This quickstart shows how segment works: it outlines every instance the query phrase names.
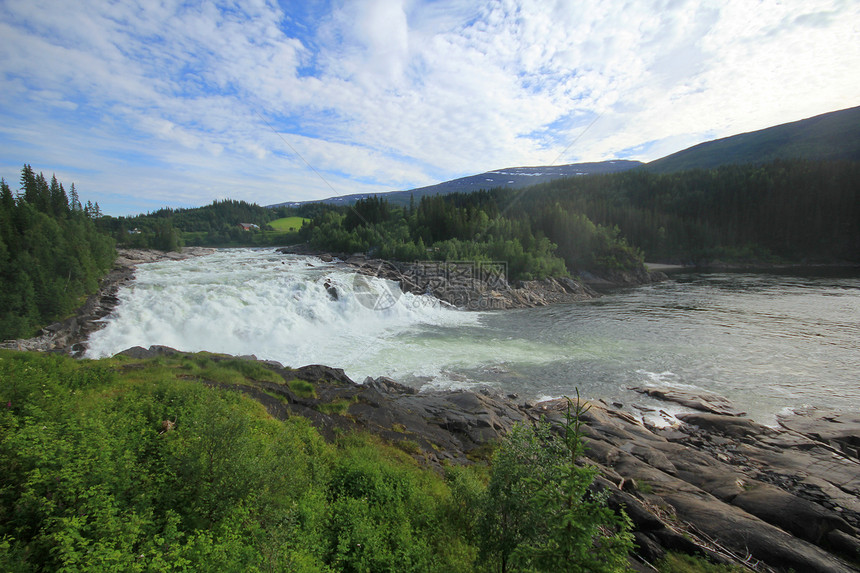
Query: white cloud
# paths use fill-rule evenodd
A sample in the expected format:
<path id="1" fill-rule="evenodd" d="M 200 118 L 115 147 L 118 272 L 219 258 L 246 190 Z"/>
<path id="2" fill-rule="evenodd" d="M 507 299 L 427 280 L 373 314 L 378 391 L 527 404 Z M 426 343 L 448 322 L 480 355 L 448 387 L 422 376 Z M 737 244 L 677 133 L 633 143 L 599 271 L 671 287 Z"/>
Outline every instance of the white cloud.
<path id="1" fill-rule="evenodd" d="M 292 13 L 262 0 L 251 3 L 126 2 L 39 0 L 8 0 L 0 6 L 0 103 L 0 149 L 9 164 L 31 163 L 39 170 L 67 169 L 79 183 L 120 203 L 122 195 L 198 205 L 227 196 L 266 203 L 330 196 L 333 190 L 288 149 L 292 145 L 340 194 L 399 189 L 506 166 L 609 159 L 621 155 L 648 160 L 709 138 L 730 135 L 855 105 L 860 88 L 859 4 L 837 0 L 699 2 L 691 0 L 653 0 L 633 3 L 590 0 L 503 0 L 499 1 L 339 0 L 333 5 L 285 5 Z"/>

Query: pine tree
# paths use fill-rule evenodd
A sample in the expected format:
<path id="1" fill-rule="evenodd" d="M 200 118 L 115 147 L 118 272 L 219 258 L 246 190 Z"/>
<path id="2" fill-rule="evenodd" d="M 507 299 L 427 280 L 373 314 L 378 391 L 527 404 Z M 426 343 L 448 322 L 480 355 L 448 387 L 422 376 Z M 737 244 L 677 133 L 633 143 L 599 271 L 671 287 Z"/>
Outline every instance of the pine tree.
<path id="1" fill-rule="evenodd" d="M 56 175 L 53 175 L 50 186 L 50 210 L 53 215 L 58 217 L 65 216 L 69 211 L 69 207 L 68 198 L 62 184 L 58 183 Z"/>
<path id="2" fill-rule="evenodd" d="M 21 184 L 19 198 L 21 195 L 28 204 L 35 205 L 37 202 L 37 198 L 38 192 L 36 184 L 36 178 L 31 166 L 29 164 L 25 164 L 22 170 L 20 182 Z"/>
<path id="3" fill-rule="evenodd" d="M 72 183 L 70 188 L 69 197 L 69 204 L 71 212 L 75 212 L 84 211 L 82 206 L 77 192 L 74 183 Z"/>
<path id="4" fill-rule="evenodd" d="M 50 187 L 42 172 L 40 172 L 36 177 L 36 200 L 34 204 L 37 209 L 42 213 L 51 214 L 51 203 L 50 199 L 51 193 Z"/>
<path id="5" fill-rule="evenodd" d="M 15 200 L 8 185 L 5 181 L 5 179 L 0 178 L 0 209 L 6 212 L 11 212 L 15 205 Z"/>

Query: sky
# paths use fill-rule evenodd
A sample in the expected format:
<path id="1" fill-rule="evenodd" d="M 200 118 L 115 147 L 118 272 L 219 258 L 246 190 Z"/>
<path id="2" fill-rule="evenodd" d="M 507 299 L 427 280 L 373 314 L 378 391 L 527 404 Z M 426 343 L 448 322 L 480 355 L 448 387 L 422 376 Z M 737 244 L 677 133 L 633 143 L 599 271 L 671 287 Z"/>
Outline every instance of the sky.
<path id="1" fill-rule="evenodd" d="M 504 167 L 559 164 L 616 159 L 652 160 L 701 142 L 860 105 L 860 3 L 856 0 L 344 0 L 248 0 L 211 3 L 170 0 L 0 0 L 0 174 L 16 190 L 23 163 L 76 188 L 84 201 L 93 200 L 109 215 L 131 215 L 166 207 L 196 207 L 230 197 L 264 205 L 349 194 L 405 190 Z"/>

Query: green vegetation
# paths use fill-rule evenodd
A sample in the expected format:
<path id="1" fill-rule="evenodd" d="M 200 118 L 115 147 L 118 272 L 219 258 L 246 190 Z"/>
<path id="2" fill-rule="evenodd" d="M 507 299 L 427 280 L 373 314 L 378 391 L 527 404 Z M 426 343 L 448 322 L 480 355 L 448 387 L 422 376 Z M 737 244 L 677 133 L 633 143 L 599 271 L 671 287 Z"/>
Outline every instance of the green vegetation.
<path id="1" fill-rule="evenodd" d="M 100 215 L 100 209 L 88 201 L 83 207 L 73 183 L 68 194 L 54 176 L 49 183 L 41 172 L 37 176 L 28 164 L 22 168 L 20 191 L 15 198 L 5 180 L 0 179 L 0 340 L 31 336 L 41 325 L 65 317 L 81 304 L 85 296 L 97 290 L 99 280 L 110 268 L 116 255 L 113 240 L 97 231 L 94 219 Z"/>
<path id="2" fill-rule="evenodd" d="M 560 179 L 518 191 L 502 189 L 422 198 L 418 206 L 394 207 L 378 196 L 360 200 L 351 208 L 324 207 L 301 231 L 301 237 L 317 247 L 345 253 L 362 252 L 388 259 L 506 261 L 512 281 L 588 271 L 639 270 L 645 254 L 652 260 L 705 264 L 718 260 L 738 263 L 859 261 L 860 250 L 860 162 L 779 160 L 763 165 L 732 165 L 660 175 L 639 168 L 614 174 Z"/>
<path id="3" fill-rule="evenodd" d="M 641 170 L 634 170 L 612 175 L 564 179 L 531 188 L 517 203 L 525 212 L 542 212 L 544 223 L 538 227 L 559 244 L 559 253 L 568 260 L 569 252 L 552 227 L 554 219 L 562 224 L 575 212 L 598 224 L 617 228 L 621 235 L 648 254 L 649 260 L 707 263 L 716 259 L 738 262 L 815 261 L 860 260 L 860 162 L 780 160 L 764 165 L 731 165 L 709 170 L 696 170 L 660 175 Z"/>
<path id="4" fill-rule="evenodd" d="M 296 216 L 292 216 L 290 217 L 285 217 L 278 219 L 269 222 L 269 226 L 276 231 L 289 232 L 296 232 L 300 230 L 303 224 L 310 221 L 310 219 Z"/>
<path id="5" fill-rule="evenodd" d="M 320 403 L 316 405 L 317 410 L 325 414 L 332 415 L 332 414 L 341 415 L 346 415 L 349 407 L 352 402 L 348 400 L 340 399 L 325 403 Z"/>
<path id="6" fill-rule="evenodd" d="M 535 426 L 516 426 L 493 457 L 488 488 L 483 491 L 467 481 L 459 480 L 458 495 L 474 508 L 470 514 L 478 534 L 479 557 L 493 564 L 493 569 L 503 571 L 516 570 L 613 572 L 627 569 L 627 556 L 633 546 L 630 523 L 624 515 L 615 514 L 606 504 L 606 495 L 588 490 L 597 474 L 596 467 L 576 465 L 584 450 L 579 417 L 584 411 L 577 398 L 576 405 L 569 404 L 563 435 L 554 434 L 549 423 L 543 420 Z"/>
<path id="7" fill-rule="evenodd" d="M 304 380 L 298 379 L 293 379 L 288 382 L 288 386 L 293 393 L 302 398 L 315 398 L 317 397 L 315 389 L 313 384 Z"/>
<path id="8" fill-rule="evenodd" d="M 595 472 L 574 462 L 582 450 L 578 425 L 571 419 L 566 437 L 553 437 L 544 423 L 536 428 L 521 427 L 500 447 L 491 467 L 452 468 L 447 478 L 420 466 L 410 454 L 418 447 L 410 444 L 405 451 L 368 434 L 341 432 L 334 443 L 326 443 L 306 419 L 295 417 L 280 422 L 270 417 L 262 406 L 239 392 L 217 389 L 201 383 L 215 378 L 249 386 L 278 374 L 263 364 L 203 354 L 138 361 L 123 357 L 97 361 L 79 361 L 56 355 L 0 351 L 0 570 L 21 572 L 42 570 L 205 571 L 547 571 L 567 570 L 624 571 L 630 545 L 626 522 L 609 511 L 600 495 L 587 492 Z M 522 522 L 510 520 L 511 511 L 522 512 Z"/>
<path id="9" fill-rule="evenodd" d="M 566 276 L 569 270 L 581 268 L 636 268 L 642 264 L 642 254 L 627 245 L 616 229 L 593 224 L 581 215 L 572 216 L 569 228 L 558 227 L 557 239 L 544 231 L 536 214 L 525 212 L 518 208 L 505 209 L 505 200 L 511 197 L 499 190 L 421 198 L 417 207 L 402 208 L 390 205 L 383 199 L 375 197 L 360 200 L 351 208 L 329 208 L 315 217 L 302 228 L 301 236 L 315 247 L 348 253 L 365 252 L 382 258 L 408 261 L 423 260 L 492 262 L 501 261 L 506 262 L 510 280 L 543 278 L 549 276 Z M 576 233 L 577 247 L 556 255 L 557 240 L 570 241 L 565 233 Z"/>
<path id="10" fill-rule="evenodd" d="M 119 246 L 133 248 L 153 248 L 161 250 L 177 250 L 184 246 L 251 247 L 276 246 L 292 244 L 298 241 L 298 232 L 305 218 L 294 215 L 293 210 L 286 208 L 273 209 L 241 201 L 226 199 L 199 208 L 183 209 L 162 208 L 151 213 L 130 217 L 102 217 L 99 221 L 100 228 L 114 237 Z M 246 230 L 240 224 L 254 225 Z"/>
<path id="11" fill-rule="evenodd" d="M 694 169 L 710 169 L 730 164 L 761 164 L 778 160 L 860 160 L 860 138 L 857 133 L 860 122 L 860 107 L 854 107 L 752 132 L 707 142 L 654 161 L 647 165 L 647 170 L 663 173 Z"/>

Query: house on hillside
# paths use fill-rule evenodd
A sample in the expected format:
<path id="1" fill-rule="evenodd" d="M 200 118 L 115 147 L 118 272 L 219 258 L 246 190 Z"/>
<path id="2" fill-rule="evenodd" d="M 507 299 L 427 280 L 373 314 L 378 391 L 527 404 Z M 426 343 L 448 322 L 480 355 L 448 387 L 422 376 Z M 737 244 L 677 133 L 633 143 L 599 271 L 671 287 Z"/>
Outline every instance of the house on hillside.
<path id="1" fill-rule="evenodd" d="M 259 230 L 259 226 L 255 224 L 249 223 L 239 223 L 239 225 L 244 231 Z"/>

